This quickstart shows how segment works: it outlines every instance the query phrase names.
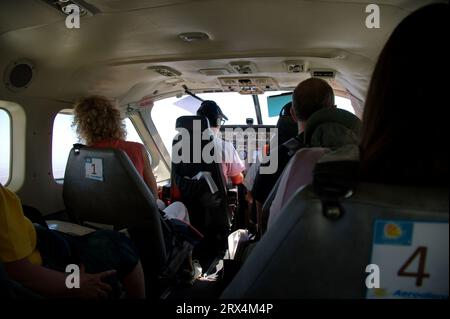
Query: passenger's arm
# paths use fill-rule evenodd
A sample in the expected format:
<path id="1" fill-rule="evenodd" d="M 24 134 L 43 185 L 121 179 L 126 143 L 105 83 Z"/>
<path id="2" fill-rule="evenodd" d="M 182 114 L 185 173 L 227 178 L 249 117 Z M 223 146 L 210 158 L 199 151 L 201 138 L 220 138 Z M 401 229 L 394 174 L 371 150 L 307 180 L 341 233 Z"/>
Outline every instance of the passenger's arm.
<path id="1" fill-rule="evenodd" d="M 7 272 L 11 279 L 16 281 L 25 287 L 43 296 L 68 298 L 93 298 L 91 299 L 107 298 L 111 288 L 108 284 L 102 282 L 101 279 L 116 274 L 114 270 L 107 271 L 96 274 L 85 274 L 83 265 L 80 270 L 80 288 L 74 288 L 70 289 L 66 287 L 66 274 L 37 265 L 33 264 L 26 258 L 20 260 L 3 264 Z"/>
<path id="2" fill-rule="evenodd" d="M 149 158 L 147 154 L 147 152 L 144 146 L 142 146 L 142 152 L 144 163 L 144 180 L 147 185 L 152 192 L 156 200 L 158 197 L 158 192 L 156 180 L 151 167 Z"/>

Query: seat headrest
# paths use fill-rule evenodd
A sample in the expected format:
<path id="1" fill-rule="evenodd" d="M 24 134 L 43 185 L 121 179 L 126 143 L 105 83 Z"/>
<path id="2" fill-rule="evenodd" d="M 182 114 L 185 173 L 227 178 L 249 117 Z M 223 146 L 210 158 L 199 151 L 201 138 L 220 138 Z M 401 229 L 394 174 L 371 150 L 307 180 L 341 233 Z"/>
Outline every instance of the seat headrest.
<path id="1" fill-rule="evenodd" d="M 194 127 L 194 121 L 198 121 L 199 124 L 200 122 L 200 127 L 201 131 L 203 131 L 208 128 L 210 127 L 209 122 L 207 118 L 202 116 L 180 116 L 176 121 L 176 129 L 183 128 L 189 131 L 192 131 Z"/>
<path id="2" fill-rule="evenodd" d="M 293 118 L 289 115 L 280 115 L 280 116 L 277 122 L 276 126 L 278 130 L 278 141 L 279 145 L 283 144 L 292 138 L 293 138 L 298 135 L 298 127 L 297 122 L 293 120 Z"/>
<path id="3" fill-rule="evenodd" d="M 311 146 L 334 147 L 338 147 L 347 144 L 358 143 L 357 139 L 362 124 L 360 119 L 353 114 L 345 110 L 336 108 L 325 108 L 314 113 L 307 121 L 304 133 L 304 140 L 306 145 Z"/>

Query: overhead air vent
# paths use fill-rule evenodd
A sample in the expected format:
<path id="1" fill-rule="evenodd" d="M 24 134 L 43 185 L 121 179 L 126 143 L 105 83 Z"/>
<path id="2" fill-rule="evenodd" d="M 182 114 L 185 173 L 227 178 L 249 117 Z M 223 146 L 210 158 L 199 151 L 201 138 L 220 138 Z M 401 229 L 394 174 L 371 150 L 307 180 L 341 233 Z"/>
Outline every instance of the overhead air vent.
<path id="1" fill-rule="evenodd" d="M 334 78 L 336 73 L 335 70 L 327 69 L 314 69 L 310 70 L 311 77 L 328 78 L 326 79 Z"/>
<path id="2" fill-rule="evenodd" d="M 211 68 L 209 69 L 201 69 L 200 68 L 199 73 L 209 76 L 215 76 L 226 75 L 230 74 L 230 71 L 228 69 L 222 68 Z"/>
<path id="3" fill-rule="evenodd" d="M 291 61 L 284 61 L 284 63 L 283 63 L 287 72 L 290 73 L 300 73 L 307 72 L 308 70 L 308 63 L 305 61 L 300 60 L 296 61 Z"/>
<path id="4" fill-rule="evenodd" d="M 166 77 L 174 77 L 182 75 L 182 73 L 168 66 L 161 65 L 157 65 L 155 66 L 151 66 L 147 67 L 148 70 L 152 70 Z"/>
<path id="5" fill-rule="evenodd" d="M 14 92 L 22 91 L 28 88 L 32 81 L 35 73 L 35 68 L 33 64 L 28 60 L 22 59 L 23 60 L 18 60 L 8 65 L 9 66 L 5 69 L 4 76 L 4 83 L 7 88 Z"/>
<path id="6" fill-rule="evenodd" d="M 247 61 L 238 61 L 234 62 L 230 62 L 229 65 L 233 70 L 240 74 L 253 74 L 258 72 L 256 65 L 254 63 Z"/>
<path id="7" fill-rule="evenodd" d="M 186 42 L 203 41 L 208 40 L 210 39 L 209 35 L 203 32 L 190 32 L 186 33 L 182 33 L 177 36 L 182 40 Z"/>
<path id="8" fill-rule="evenodd" d="M 97 8 L 83 0 L 41 0 L 46 3 L 60 12 L 66 15 L 70 14 L 72 12 L 71 5 L 76 5 L 79 9 L 79 13 L 80 17 L 88 15 L 89 17 L 101 12 Z"/>

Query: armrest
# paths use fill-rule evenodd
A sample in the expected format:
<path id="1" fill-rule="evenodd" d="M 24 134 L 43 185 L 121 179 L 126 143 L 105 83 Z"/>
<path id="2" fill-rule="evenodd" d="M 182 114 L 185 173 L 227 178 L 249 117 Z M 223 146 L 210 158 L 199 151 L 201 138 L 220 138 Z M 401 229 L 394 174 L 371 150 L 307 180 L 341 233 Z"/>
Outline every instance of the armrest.
<path id="1" fill-rule="evenodd" d="M 56 220 L 48 220 L 47 223 L 49 228 L 53 230 L 57 230 L 61 232 L 73 235 L 77 235 L 80 236 L 88 234 L 95 231 L 95 229 L 76 224 L 68 222 Z"/>

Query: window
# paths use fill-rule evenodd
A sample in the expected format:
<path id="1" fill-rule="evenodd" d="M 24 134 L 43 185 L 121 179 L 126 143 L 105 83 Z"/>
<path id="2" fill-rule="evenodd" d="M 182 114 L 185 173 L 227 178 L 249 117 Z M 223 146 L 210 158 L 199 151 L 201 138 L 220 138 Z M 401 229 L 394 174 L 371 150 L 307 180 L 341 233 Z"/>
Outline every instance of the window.
<path id="1" fill-rule="evenodd" d="M 233 125 L 246 124 L 246 118 L 252 118 L 255 124 L 257 123 L 256 114 L 254 105 L 253 100 L 251 95 L 243 95 L 238 93 L 232 92 L 226 92 L 224 93 L 212 93 L 198 94 L 198 96 L 204 100 L 214 100 L 220 107 L 223 113 L 228 117 L 228 121 L 226 121 L 225 125 Z"/>
<path id="2" fill-rule="evenodd" d="M 0 109 L 0 183 L 5 186 L 9 181 L 10 177 L 11 165 L 11 119 L 8 112 L 3 109 Z"/>
<path id="3" fill-rule="evenodd" d="M 75 127 L 72 126 L 74 116 L 71 114 L 63 111 L 57 114 L 54 120 L 53 130 L 52 139 L 53 137 L 52 146 L 52 166 L 53 176 L 55 180 L 61 180 L 64 178 L 65 170 L 69 154 L 74 144 L 80 142 L 77 136 Z"/>
<path id="4" fill-rule="evenodd" d="M 351 104 L 351 100 L 347 98 L 338 96 L 335 96 L 335 103 L 338 108 L 343 109 L 352 113 L 352 114 L 356 114 L 355 113 L 354 109 Z"/>
<path id="5" fill-rule="evenodd" d="M 155 102 L 151 112 L 151 116 L 154 124 L 169 154 L 171 153 L 172 141 L 177 132 L 175 128 L 176 119 L 181 116 L 190 115 L 195 115 L 197 110 L 200 105 L 200 101 L 190 96 L 185 96 L 181 98 L 172 97 Z M 255 124 L 257 124 L 255 108 L 252 97 L 248 95 L 242 95 L 238 93 L 230 92 L 224 93 L 210 93 L 198 94 L 198 96 L 204 100 L 214 100 L 221 108 L 223 112 L 229 119 L 225 124 L 232 125 L 246 124 L 246 118 L 253 118 Z M 279 95 L 290 91 L 271 91 L 258 96 L 260 105 L 262 120 L 264 125 L 276 125 L 279 115 L 270 117 L 268 111 L 267 100 L 268 96 Z M 335 102 L 338 108 L 344 109 L 354 113 L 350 100 L 346 98 L 335 96 Z"/>
<path id="6" fill-rule="evenodd" d="M 175 128 L 176 119 L 181 116 L 190 115 L 195 115 L 197 110 L 200 105 L 200 101 L 190 96 L 185 96 L 181 98 L 174 97 L 161 100 L 155 102 L 151 112 L 151 116 L 154 124 L 169 154 L 171 153 L 172 141 L 177 132 Z M 255 110 L 252 97 L 248 95 L 242 95 L 238 93 L 230 92 L 224 93 L 210 93 L 198 94 L 198 96 L 204 100 L 214 100 L 220 107 L 222 111 L 229 119 L 225 124 L 231 125 L 246 124 L 246 118 L 252 118 L 257 124 Z"/>
<path id="7" fill-rule="evenodd" d="M 259 98 L 260 105 L 263 123 L 263 124 L 268 125 L 276 125 L 279 115 L 270 117 L 268 111 L 267 99 L 269 96 L 278 95 L 289 92 L 290 91 L 277 91 L 275 92 L 266 92 L 263 94 L 258 96 Z M 352 114 L 356 114 L 352 106 L 350 99 L 343 97 L 335 95 L 335 103 L 338 108 L 343 109 L 352 113 Z"/>
<path id="8" fill-rule="evenodd" d="M 62 180 L 64 177 L 66 167 L 69 154 L 74 144 L 80 142 L 80 141 L 76 133 L 76 128 L 72 126 L 74 115 L 69 112 L 71 111 L 61 111 L 55 118 L 53 128 L 52 157 L 52 164 L 53 176 L 55 180 Z M 126 118 L 124 121 L 127 133 L 126 140 L 142 143 L 141 139 L 130 119 Z"/>
<path id="9" fill-rule="evenodd" d="M 143 144 L 144 144 L 141 138 L 135 128 L 133 124 L 129 118 L 125 118 L 124 121 L 126 128 L 126 132 L 127 132 L 126 136 L 126 140 L 128 141 L 137 142 Z"/>

